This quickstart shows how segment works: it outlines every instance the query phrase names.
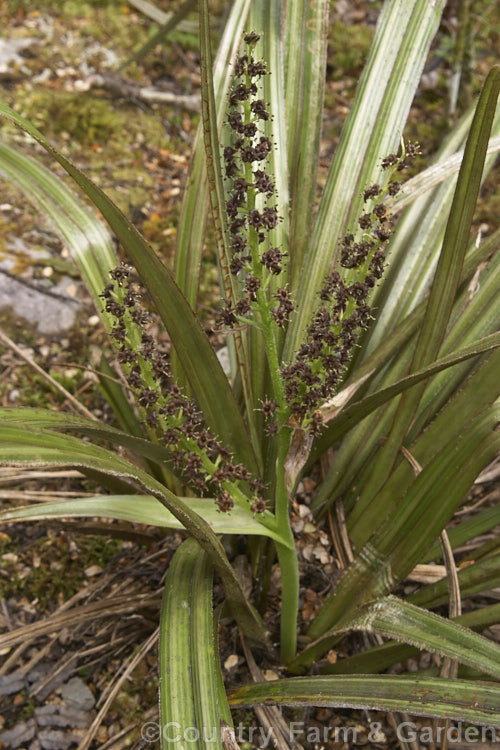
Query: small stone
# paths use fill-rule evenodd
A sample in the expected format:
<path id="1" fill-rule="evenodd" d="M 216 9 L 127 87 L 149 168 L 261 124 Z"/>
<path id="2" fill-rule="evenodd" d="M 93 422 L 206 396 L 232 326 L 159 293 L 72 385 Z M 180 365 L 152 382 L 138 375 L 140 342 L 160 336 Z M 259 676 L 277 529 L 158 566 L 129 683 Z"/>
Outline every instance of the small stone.
<path id="1" fill-rule="evenodd" d="M 303 547 L 302 552 L 302 557 L 308 562 L 312 561 L 313 555 L 313 546 L 312 544 L 308 544 Z"/>
<path id="2" fill-rule="evenodd" d="M 102 725 L 101 725 L 97 731 L 96 736 L 96 740 L 101 743 L 107 742 L 108 738 L 108 730 L 106 726 Z"/>
<path id="3" fill-rule="evenodd" d="M 81 679 L 77 677 L 73 677 L 62 687 L 61 692 L 62 697 L 68 705 L 84 711 L 92 709 L 95 703 L 95 699 L 90 690 Z"/>
<path id="4" fill-rule="evenodd" d="M 103 571 L 102 567 L 98 565 L 94 565 L 87 567 L 84 572 L 87 577 L 94 577 L 101 574 Z"/>
<path id="5" fill-rule="evenodd" d="M 302 519 L 307 518 L 305 517 L 311 518 L 311 512 L 309 508 L 304 504 L 299 504 L 297 509 L 299 514 Z"/>
<path id="6" fill-rule="evenodd" d="M 304 490 L 307 494 L 313 492 L 316 487 L 316 482 L 310 478 L 306 478 L 303 480 Z"/>
<path id="7" fill-rule="evenodd" d="M 41 274 L 44 278 L 48 278 L 52 277 L 54 273 L 54 269 L 49 266 L 45 266 L 47 267 L 44 267 Z"/>
<path id="8" fill-rule="evenodd" d="M 1 555 L 0 559 L 4 561 L 6 563 L 17 563 L 19 559 L 19 556 L 15 553 L 6 553 L 2 555 Z"/>
<path id="9" fill-rule="evenodd" d="M 229 671 L 235 668 L 238 664 L 238 657 L 236 654 L 232 654 L 225 660 L 224 664 L 224 668 L 228 671 Z"/>
<path id="10" fill-rule="evenodd" d="M 263 671 L 263 675 L 265 679 L 265 680 L 270 681 L 278 680 L 279 676 L 275 671 L 271 669 L 268 669 Z"/>
<path id="11" fill-rule="evenodd" d="M 382 744 L 387 742 L 387 738 L 384 732 L 380 729 L 375 728 L 371 732 L 371 736 L 370 738 L 372 742 L 382 743 Z"/>
<path id="12" fill-rule="evenodd" d="M 231 366 L 229 356 L 229 352 L 228 347 L 224 346 L 216 352 L 217 357 L 219 361 L 226 376 L 231 376 Z"/>
<path id="13" fill-rule="evenodd" d="M 338 654 L 335 650 L 331 649 L 327 654 L 327 660 L 330 664 L 334 664 L 337 662 L 338 658 Z"/>
<path id="14" fill-rule="evenodd" d="M 88 318 L 87 323 L 88 325 L 93 327 L 99 324 L 100 319 L 98 315 L 93 315 Z"/>

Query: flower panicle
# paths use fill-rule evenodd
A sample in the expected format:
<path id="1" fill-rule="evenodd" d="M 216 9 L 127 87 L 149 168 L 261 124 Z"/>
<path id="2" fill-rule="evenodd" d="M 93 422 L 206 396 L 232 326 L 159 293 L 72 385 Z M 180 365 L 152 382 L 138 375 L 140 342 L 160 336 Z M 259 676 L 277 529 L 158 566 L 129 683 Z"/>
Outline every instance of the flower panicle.
<path id="1" fill-rule="evenodd" d="M 266 103 L 259 93 L 259 81 L 268 74 L 265 61 L 254 59 L 253 51 L 260 37 L 252 31 L 244 36 L 246 51 L 237 60 L 234 67 L 235 81 L 229 97 L 230 110 L 226 121 L 232 134 L 231 144 L 225 147 L 223 153 L 226 177 L 231 183 L 229 198 L 226 203 L 232 254 L 230 269 L 233 274 L 241 279 L 243 299 L 234 306 L 229 300 L 225 300 L 225 308 L 221 314 L 221 323 L 231 328 L 237 324 L 239 318 L 250 319 L 255 311 L 267 303 L 278 326 L 285 326 L 292 308 L 268 299 L 264 295 L 270 277 L 281 275 L 284 264 L 284 255 L 279 248 L 271 246 L 270 234 L 280 220 L 275 202 L 276 191 L 274 182 L 268 172 L 268 161 L 273 148 L 273 142 L 266 134 L 263 126 L 270 118 Z"/>
<path id="2" fill-rule="evenodd" d="M 392 234 L 392 223 L 384 199 L 386 195 L 393 196 L 399 192 L 402 183 L 394 178 L 395 173 L 403 171 L 420 152 L 418 144 L 409 142 L 400 154 L 391 154 L 383 159 L 382 167 L 387 173 L 382 185 L 374 184 L 365 189 L 363 196 L 365 210 L 359 218 L 355 229 L 342 238 L 339 255 L 339 269 L 332 270 L 326 277 L 319 294 L 320 305 L 307 329 L 306 340 L 297 352 L 295 361 L 284 366 L 281 371 L 284 382 L 285 396 L 294 423 L 316 434 L 322 426 L 321 405 L 332 397 L 340 384 L 360 332 L 368 328 L 374 314 L 368 300 L 370 293 L 383 276 L 385 263 L 385 247 Z"/>
<path id="3" fill-rule="evenodd" d="M 104 310 L 115 319 L 111 334 L 118 347 L 117 357 L 146 424 L 158 440 L 168 447 L 174 469 L 180 471 L 190 486 L 202 495 L 210 491 L 215 492 L 217 505 L 222 512 L 228 512 L 233 506 L 232 491 L 241 481 L 249 485 L 252 494 L 248 501 L 251 507 L 262 508 L 257 502 L 264 489 L 260 481 L 252 478 L 246 466 L 232 462 L 230 453 L 204 424 L 200 410 L 194 400 L 189 399 L 172 377 L 168 354 L 160 348 L 154 337 L 146 330 L 151 317 L 142 306 L 138 287 L 132 279 L 132 269 L 125 264 L 121 264 L 109 273 L 114 283 L 107 284 L 100 296 L 104 299 Z"/>

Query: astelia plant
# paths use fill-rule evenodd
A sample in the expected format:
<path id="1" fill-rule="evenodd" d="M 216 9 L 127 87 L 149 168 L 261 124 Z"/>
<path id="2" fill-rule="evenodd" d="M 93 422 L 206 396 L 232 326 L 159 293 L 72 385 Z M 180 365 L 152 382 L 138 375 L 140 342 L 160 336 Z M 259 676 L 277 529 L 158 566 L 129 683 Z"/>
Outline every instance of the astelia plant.
<path id="1" fill-rule="evenodd" d="M 462 616 L 460 599 L 498 584 L 498 545 L 486 545 L 467 566 L 457 572 L 452 549 L 498 524 L 498 509 L 488 508 L 444 531 L 478 475 L 498 451 L 498 335 L 493 302 L 499 282 L 499 229 L 480 244 L 469 236 L 479 189 L 498 152 L 500 67 L 489 72 L 477 103 L 457 124 L 429 169 L 406 182 L 403 174 L 419 147 L 400 138 L 429 47 L 439 24 L 445 0 L 392 0 L 383 5 L 369 57 L 319 201 L 316 195 L 329 11 L 328 1 L 234 0 L 213 66 L 207 0 L 199 0 L 203 113 L 180 217 L 175 274 L 171 273 L 106 195 L 26 121 L 3 104 L 0 112 L 40 143 L 91 199 L 120 241 L 127 262 L 117 260 L 106 230 L 47 170 L 8 145 L 0 146 L 0 168 L 53 220 L 70 249 L 107 328 L 128 389 L 125 393 L 105 377 L 101 382 L 122 429 L 74 414 L 19 408 L 1 408 L 0 465 L 75 468 L 101 482 L 108 495 L 3 511 L 2 521 L 97 515 L 186 530 L 188 538 L 176 552 L 167 576 L 160 639 L 161 727 L 180 726 L 177 748 L 183 746 L 183 729 L 197 728 L 197 747 L 213 746 L 203 729 L 223 728 L 214 745 L 230 746 L 232 706 L 268 704 L 365 707 L 487 724 L 500 723 L 500 691 L 499 646 L 474 631 L 498 621 L 498 604 Z M 329 516 L 342 572 L 306 628 L 298 625 L 301 561 L 289 516 L 299 479 L 321 461 L 323 472 L 311 508 L 316 526 Z M 288 679 L 250 684 L 225 694 L 220 671 L 210 591 L 214 571 L 223 584 L 226 608 L 246 640 L 288 669 Z M 226 376 L 195 313 L 208 212 L 212 212 L 221 288 L 220 324 L 226 331 L 232 372 Z M 280 629 L 268 631 L 265 611 L 247 596 L 220 539 L 229 534 L 245 535 L 253 572 L 265 587 L 276 555 L 281 573 Z M 442 672 L 409 677 L 378 674 L 419 648 L 444 656 Z M 389 641 L 332 664 L 324 655 L 352 629 L 376 633 Z M 404 597 L 400 585 L 418 563 L 444 559 L 448 577 Z M 161 349 L 148 330 L 148 317 L 139 300 L 144 286 L 173 346 L 170 352 Z M 430 611 L 449 600 L 450 618 Z M 457 663 L 470 668 L 456 680 Z M 117 495 L 117 480 L 130 490 Z M 112 449 L 124 445 L 130 459 Z"/>

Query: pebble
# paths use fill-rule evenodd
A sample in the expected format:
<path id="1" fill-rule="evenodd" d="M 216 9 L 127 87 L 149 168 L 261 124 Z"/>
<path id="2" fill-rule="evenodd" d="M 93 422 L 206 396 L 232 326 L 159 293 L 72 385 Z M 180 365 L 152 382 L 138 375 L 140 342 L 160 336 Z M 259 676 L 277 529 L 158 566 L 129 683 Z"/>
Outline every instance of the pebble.
<path id="1" fill-rule="evenodd" d="M 61 696 L 69 706 L 85 711 L 91 710 L 95 703 L 95 698 L 90 690 L 81 679 L 77 677 L 72 677 L 61 689 Z"/>
<path id="2" fill-rule="evenodd" d="M 228 656 L 224 663 L 224 668 L 228 671 L 229 671 L 234 668 L 238 665 L 238 656 L 235 654 L 230 654 L 232 655 Z"/>

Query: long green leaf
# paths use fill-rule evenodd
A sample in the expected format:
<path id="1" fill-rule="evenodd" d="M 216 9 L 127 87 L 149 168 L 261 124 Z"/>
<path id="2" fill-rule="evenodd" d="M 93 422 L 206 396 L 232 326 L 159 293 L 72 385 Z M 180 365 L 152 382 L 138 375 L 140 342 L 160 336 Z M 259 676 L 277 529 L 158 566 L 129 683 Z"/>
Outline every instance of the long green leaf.
<path id="1" fill-rule="evenodd" d="M 423 649 L 455 659 L 461 663 L 474 667 L 500 680 L 500 646 L 492 641 L 460 625 L 421 608 L 392 596 L 381 599 L 367 606 L 364 612 L 350 623 L 346 629 L 360 630 L 372 632 L 416 646 Z"/>
<path id="2" fill-rule="evenodd" d="M 195 705 L 193 698 L 193 683 L 190 642 L 190 612 L 193 570 L 193 562 L 198 551 L 189 540 L 179 548 L 172 559 L 167 575 L 161 616 L 159 660 L 160 678 L 160 710 L 161 748 L 166 747 L 166 739 L 177 750 L 184 747 L 182 735 L 176 731 L 174 735 L 163 736 L 171 726 L 177 729 L 196 726 Z M 198 742 L 193 737 L 195 750 L 199 748 Z M 173 736 L 178 736 L 180 741 L 175 741 Z"/>
<path id="3" fill-rule="evenodd" d="M 220 713 L 218 707 L 217 671 L 212 620 L 211 591 L 212 585 L 212 568 L 208 557 L 194 540 L 186 540 L 176 552 L 170 565 L 166 580 L 160 628 L 160 726 L 162 730 L 162 748 L 170 747 L 180 750 L 185 747 L 186 737 L 190 738 L 189 746 L 201 750 L 209 747 L 219 750 L 223 748 L 220 733 Z"/>
<path id="4" fill-rule="evenodd" d="M 500 525 L 500 504 L 483 509 L 469 517 L 468 513 L 465 520 L 454 526 L 447 531 L 450 543 L 454 549 L 477 536 L 491 530 L 496 526 Z M 441 559 L 442 555 L 440 546 L 437 541 L 427 552 L 420 562 L 424 563 Z"/>
<path id="5" fill-rule="evenodd" d="M 229 702 L 232 707 L 251 706 L 255 704 L 272 705 L 343 707 L 391 711 L 403 711 L 417 715 L 453 719 L 488 725 L 500 724 L 500 687 L 492 683 L 470 682 L 456 680 L 452 681 L 436 678 L 426 678 L 415 680 L 387 675 L 374 677 L 370 675 L 339 675 L 332 677 L 317 676 L 291 678 L 262 683 L 256 683 L 238 688 L 229 694 Z"/>
<path id="6" fill-rule="evenodd" d="M 258 468 L 243 421 L 227 379 L 206 335 L 186 299 L 177 286 L 172 276 L 135 228 L 105 194 L 77 168 L 51 145 L 37 129 L 4 104 L 0 102 L 0 114 L 11 121 L 34 138 L 57 160 L 100 210 L 119 238 L 147 288 L 168 331 L 178 356 L 187 375 L 194 394 L 209 425 L 218 437 L 233 450 L 238 459 L 254 471 Z"/>
<path id="7" fill-rule="evenodd" d="M 490 71 L 480 96 L 468 138 L 442 247 L 422 326 L 410 369 L 413 372 L 432 362 L 438 354 L 442 342 L 445 335 L 459 283 L 475 206 L 480 185 L 486 153 L 500 88 L 500 66 Z M 368 492 L 373 496 L 391 473 L 403 440 L 414 417 L 426 385 L 422 384 L 403 394 L 389 435 L 370 479 Z"/>
<path id="8" fill-rule="evenodd" d="M 372 673 L 380 672 L 397 663 L 413 657 L 418 657 L 419 649 L 413 646 L 391 641 L 338 661 L 334 664 L 322 664 L 319 671 L 324 674 L 335 674 Z M 483 629 L 500 621 L 500 604 L 494 604 L 484 608 L 472 610 L 452 620 L 463 626 L 476 630 Z"/>
<path id="9" fill-rule="evenodd" d="M 458 577 L 462 598 L 500 586 L 500 555 L 483 559 L 458 571 Z M 448 593 L 445 579 L 423 587 L 418 591 L 407 597 L 407 601 L 419 606 L 434 607 L 444 604 L 448 601 Z"/>
<path id="10" fill-rule="evenodd" d="M 500 352 L 495 350 L 481 362 L 478 368 L 435 419 L 428 429 L 410 446 L 410 453 L 421 466 L 427 466 L 436 454 L 436 446 L 444 446 L 465 430 L 468 422 L 497 398 L 499 392 L 498 369 L 500 365 Z M 400 498 L 414 479 L 414 470 L 406 460 L 398 465 L 381 490 L 370 503 L 363 503 L 360 499 L 349 516 L 348 525 L 351 538 L 355 544 L 362 546 L 370 537 L 376 528 L 388 518 L 394 510 Z"/>
<path id="11" fill-rule="evenodd" d="M 323 105 L 327 51 L 329 11 L 330 4 L 329 0 L 311 3 L 306 0 L 299 0 L 288 5 L 285 19 L 285 105 L 287 132 L 289 183 L 290 238 L 289 243 L 289 282 L 291 289 L 296 289 L 300 276 L 304 257 L 309 243 L 313 222 Z"/>
<path id="12" fill-rule="evenodd" d="M 109 330 L 112 325 L 111 319 L 103 309 L 102 300 L 99 296 L 105 285 L 109 283 L 109 271 L 117 265 L 118 261 L 112 245 L 112 239 L 104 224 L 75 196 L 61 180 L 41 164 L 4 143 L 0 145 L 0 171 L 23 191 L 29 200 L 48 217 L 62 237 L 72 256 L 93 299 L 96 306 Z"/>
<path id="13" fill-rule="evenodd" d="M 165 507 L 159 504 L 157 499 L 150 495 L 106 495 L 53 502 L 47 502 L 0 511 L 0 522 L 45 520 L 80 517 L 106 517 L 166 528 L 185 529 L 184 524 Z M 256 520 L 253 514 L 240 506 L 236 506 L 228 513 L 220 513 L 214 499 L 182 498 L 182 502 L 202 518 L 216 534 L 264 535 L 280 541 L 279 535 Z"/>
<path id="14" fill-rule="evenodd" d="M 165 447 L 104 424 L 66 412 L 57 412 L 46 409 L 19 407 L 2 407 L 0 411 L 0 424 L 4 425 L 13 424 L 22 424 L 28 429 L 43 429 L 48 428 L 63 431 L 75 431 L 125 447 L 138 456 L 146 457 L 159 464 L 164 464 L 170 460 L 170 453 Z"/>

